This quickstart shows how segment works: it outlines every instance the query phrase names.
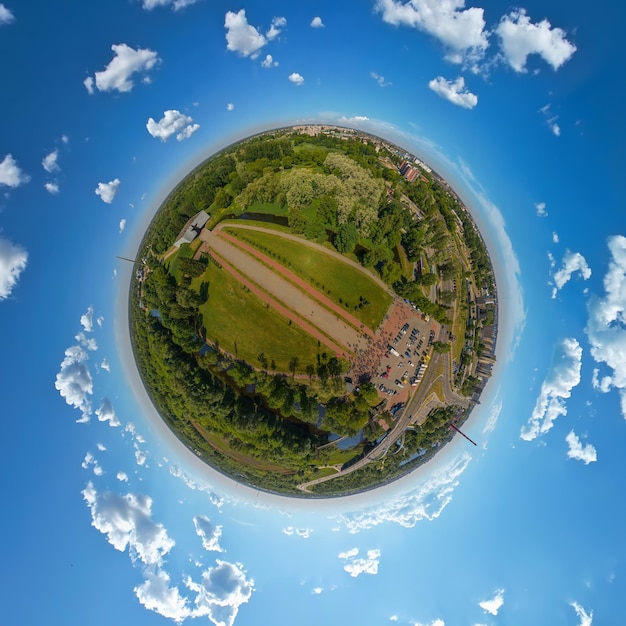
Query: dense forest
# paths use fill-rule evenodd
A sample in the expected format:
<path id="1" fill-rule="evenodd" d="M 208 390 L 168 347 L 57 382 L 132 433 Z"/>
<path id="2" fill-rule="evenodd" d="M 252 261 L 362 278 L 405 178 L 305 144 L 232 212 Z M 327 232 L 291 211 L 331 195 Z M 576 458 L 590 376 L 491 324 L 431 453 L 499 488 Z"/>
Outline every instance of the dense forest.
<path id="1" fill-rule="evenodd" d="M 374 271 L 401 296 L 444 323 L 449 321 L 447 306 L 427 299 L 434 272 L 407 273 L 402 265 L 424 259 L 445 276 L 461 276 L 461 265 L 452 251 L 454 237 L 461 237 L 471 256 L 477 284 L 490 284 L 491 269 L 484 243 L 462 205 L 435 179 L 427 174 L 410 184 L 388 165 L 400 157 L 359 138 L 346 138 L 324 133 L 312 137 L 285 128 L 232 146 L 198 166 L 167 197 L 146 231 L 137 257 L 143 262 L 131 284 L 130 315 L 132 345 L 139 371 L 155 406 L 172 431 L 201 458 L 220 471 L 262 489 L 295 495 L 299 484 L 315 478 L 326 467 L 352 462 L 383 434 L 371 405 L 378 401 L 366 384 L 347 394 L 344 379 L 346 363 L 320 349 L 315 363 L 307 364 L 306 376 L 294 374 L 302 368 L 295 354 L 287 371 L 278 371 L 261 351 L 255 362 L 246 362 L 208 342 L 200 307 L 212 296 L 207 269 L 214 260 L 207 254 L 193 260 L 193 250 L 183 245 L 172 264 L 164 257 L 189 219 L 202 209 L 210 214 L 209 228 L 220 221 L 260 209 L 286 217 L 291 232 L 328 245 Z M 430 457 L 448 436 L 449 413 L 434 414 L 421 429 L 406 432 L 404 452 L 339 479 L 320 484 L 316 492 L 324 496 L 371 486 L 405 472 Z M 346 452 L 326 445 L 329 435 L 350 436 L 363 433 L 358 444 Z"/>

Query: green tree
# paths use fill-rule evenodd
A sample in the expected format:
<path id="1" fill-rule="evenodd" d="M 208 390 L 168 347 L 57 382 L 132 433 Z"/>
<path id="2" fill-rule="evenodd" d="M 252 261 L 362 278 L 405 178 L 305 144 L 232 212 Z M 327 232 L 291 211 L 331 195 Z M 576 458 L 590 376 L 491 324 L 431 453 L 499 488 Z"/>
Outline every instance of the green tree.
<path id="1" fill-rule="evenodd" d="M 334 240 L 334 244 L 337 250 L 342 253 L 351 253 L 355 248 L 358 237 L 358 233 L 356 227 L 353 223 L 345 223 L 340 225 Z"/>

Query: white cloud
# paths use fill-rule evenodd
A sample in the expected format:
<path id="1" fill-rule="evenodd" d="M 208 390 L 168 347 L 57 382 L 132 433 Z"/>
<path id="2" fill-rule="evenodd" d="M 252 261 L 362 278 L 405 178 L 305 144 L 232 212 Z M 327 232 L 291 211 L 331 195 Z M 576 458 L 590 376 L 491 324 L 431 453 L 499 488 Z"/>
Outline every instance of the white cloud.
<path id="1" fill-rule="evenodd" d="M 103 71 L 95 72 L 95 80 L 91 76 L 84 80 L 84 84 L 90 94 L 94 93 L 94 86 L 102 92 L 115 90 L 119 92 L 128 92 L 132 90 L 134 84 L 131 78 L 134 73 L 145 73 L 154 67 L 159 60 L 157 52 L 147 49 L 134 49 L 123 43 L 110 46 L 115 56 Z"/>
<path id="2" fill-rule="evenodd" d="M 103 470 L 91 452 L 87 452 L 83 461 L 81 465 L 83 469 L 88 469 L 91 465 L 93 473 L 97 476 L 101 476 L 104 473 Z"/>
<path id="3" fill-rule="evenodd" d="M 28 183 L 31 177 L 23 173 L 13 158 L 11 154 L 7 154 L 0 164 L 0 186 L 7 186 L 12 188 L 16 188 L 23 184 Z"/>
<path id="4" fill-rule="evenodd" d="M 286 17 L 274 17 L 271 23 L 270 29 L 267 31 L 266 35 L 267 39 L 271 41 L 276 38 L 287 23 Z"/>
<path id="5" fill-rule="evenodd" d="M 18 245 L 14 244 L 8 240 L 0 237 L 0 301 L 4 300 L 10 296 L 19 279 L 20 274 L 27 267 L 28 254 L 25 249 Z"/>
<path id="6" fill-rule="evenodd" d="M 121 181 L 117 178 L 107 183 L 100 182 L 95 190 L 96 195 L 100 196 L 103 202 L 110 204 L 113 200 L 121 183 Z"/>
<path id="7" fill-rule="evenodd" d="M 192 613 L 192 617 L 206 616 L 217 626 L 233 626 L 241 604 L 248 602 L 254 589 L 254 580 L 248 578 L 241 564 L 237 563 L 230 563 L 217 559 L 217 566 L 204 572 L 200 583 L 193 582 L 190 578 L 186 582 L 187 587 L 197 593 L 194 603 L 196 607 Z"/>
<path id="8" fill-rule="evenodd" d="M 601 298 L 594 296 L 590 299 L 588 307 L 589 318 L 585 329 L 591 346 L 591 355 L 597 363 L 605 363 L 612 371 L 611 375 L 602 376 L 602 391 L 608 391 L 613 388 L 619 389 L 622 414 L 626 420 L 626 256 L 626 236 L 612 236 L 607 243 L 612 257 L 604 279 L 605 296 Z"/>
<path id="9" fill-rule="evenodd" d="M 226 108 L 229 111 L 233 111 L 235 107 L 236 106 L 232 103 L 227 103 Z"/>
<path id="10" fill-rule="evenodd" d="M 222 526 L 214 526 L 209 519 L 205 516 L 200 515 L 193 518 L 193 521 L 197 535 L 202 539 L 202 545 L 205 550 L 209 551 L 224 552 L 219 542 L 222 534 Z"/>
<path id="11" fill-rule="evenodd" d="M 391 81 L 386 81 L 384 77 L 385 76 L 380 75 L 375 72 L 371 72 L 370 75 L 377 83 L 380 87 L 384 87 L 392 85 Z"/>
<path id="12" fill-rule="evenodd" d="M 175 544 L 163 526 L 152 521 L 152 499 L 146 495 L 129 493 L 124 496 L 111 492 L 98 493 L 91 482 L 81 492 L 91 511 L 93 526 L 107 536 L 108 541 L 116 550 L 125 551 L 127 547 L 133 560 L 137 559 L 146 565 L 160 565 L 164 557 Z"/>
<path id="13" fill-rule="evenodd" d="M 304 83 L 304 79 L 299 73 L 295 72 L 288 76 L 289 81 L 293 83 L 298 86 L 302 85 Z"/>
<path id="14" fill-rule="evenodd" d="M 269 68 L 278 66 L 279 64 L 278 62 L 274 60 L 271 54 L 267 54 L 265 58 L 261 63 L 262 68 Z"/>
<path id="15" fill-rule="evenodd" d="M 61 364 L 61 370 L 56 374 L 55 387 L 68 405 L 81 411 L 82 415 L 81 421 L 88 421 L 92 411 L 89 397 L 93 392 L 93 381 L 87 364 L 88 358 L 88 353 L 82 346 L 76 345 L 66 349 L 64 358 Z"/>
<path id="16" fill-rule="evenodd" d="M 326 25 L 323 22 L 321 17 L 317 16 L 312 19 L 310 26 L 313 28 L 322 28 Z"/>
<path id="17" fill-rule="evenodd" d="M 504 602 L 504 588 L 496 590 L 493 598 L 485 601 L 479 602 L 479 605 L 485 612 L 495 616 L 498 614 L 499 609 L 503 606 Z"/>
<path id="18" fill-rule="evenodd" d="M 444 466 L 434 471 L 420 484 L 407 493 L 400 494 L 382 504 L 351 513 L 341 515 L 339 519 L 352 534 L 369 529 L 387 522 L 392 522 L 408 528 L 412 527 L 421 520 L 433 520 L 439 517 L 445 507 L 451 502 L 454 490 L 458 484 L 459 478 L 469 464 L 471 457 L 468 453 L 463 453 Z"/>
<path id="19" fill-rule="evenodd" d="M 537 216 L 542 217 L 546 217 L 548 214 L 546 210 L 546 203 L 544 202 L 539 202 L 534 205 L 536 210 Z"/>
<path id="20" fill-rule="evenodd" d="M 102 452 L 106 451 L 106 449 L 107 449 L 105 445 L 99 442 L 96 445 L 97 449 Z"/>
<path id="21" fill-rule="evenodd" d="M 466 89 L 464 78 L 460 76 L 454 81 L 449 81 L 440 76 L 428 82 L 429 88 L 441 97 L 458 106 L 468 109 L 474 108 L 478 102 L 478 97 Z"/>
<path id="22" fill-rule="evenodd" d="M 552 240 L 555 244 L 559 243 L 559 237 L 557 232 L 553 232 L 552 235 Z"/>
<path id="23" fill-rule="evenodd" d="M 198 0 L 142 0 L 142 6 L 145 10 L 149 11 L 157 7 L 162 6 L 167 6 L 171 4 L 173 9 L 176 11 L 191 5 L 195 4 Z"/>
<path id="24" fill-rule="evenodd" d="M 110 400 L 104 397 L 98 409 L 96 409 L 95 413 L 99 421 L 103 422 L 108 421 L 111 427 L 116 427 L 120 426 L 120 422 L 117 416 Z"/>
<path id="25" fill-rule="evenodd" d="M 428 624 L 423 623 L 419 622 L 411 621 L 411 626 L 445 626 L 445 622 L 441 619 L 436 619 L 434 620 Z"/>
<path id="26" fill-rule="evenodd" d="M 548 121 L 548 125 L 550 129 L 555 136 L 560 136 L 561 132 L 560 126 L 555 122 L 557 118 L 553 118 L 549 120 Z"/>
<path id="27" fill-rule="evenodd" d="M 397 0 L 377 0 L 376 10 L 382 13 L 382 17 L 385 22 L 395 25 L 404 25 L 416 28 L 437 38 L 447 49 L 446 59 L 455 63 L 469 62 L 474 63 L 482 58 L 489 44 L 485 30 L 484 9 L 474 7 L 464 9 L 466 0 L 409 0 L 405 2 Z"/>
<path id="28" fill-rule="evenodd" d="M 558 271 L 554 273 L 553 278 L 555 286 L 552 291 L 552 298 L 554 299 L 559 291 L 571 278 L 574 273 L 578 272 L 584 280 L 588 280 L 591 275 L 591 271 L 584 257 L 578 252 L 573 253 L 567 250 L 563 256 L 562 265 Z"/>
<path id="29" fill-rule="evenodd" d="M 42 166 L 47 173 L 52 173 L 61 170 L 57 163 L 58 157 L 58 150 L 56 149 L 44 157 L 42 161 Z"/>
<path id="30" fill-rule="evenodd" d="M 579 626 L 592 626 L 593 612 L 592 610 L 588 614 L 585 609 L 580 605 L 576 602 L 571 602 L 570 604 L 574 609 L 578 618 L 580 619 Z"/>
<path id="31" fill-rule="evenodd" d="M 228 11 L 225 16 L 225 24 L 226 31 L 227 49 L 237 53 L 244 57 L 250 56 L 256 59 L 258 52 L 267 42 L 266 38 L 254 27 L 249 24 L 246 17 L 245 9 L 242 9 L 236 13 Z"/>
<path id="32" fill-rule="evenodd" d="M 139 449 L 135 443 L 135 457 L 137 465 L 141 466 L 145 465 L 147 458 L 145 452 Z"/>
<path id="33" fill-rule="evenodd" d="M 158 138 L 165 142 L 173 135 L 177 133 L 177 140 L 180 141 L 191 136 L 200 126 L 193 123 L 193 119 L 189 116 L 183 114 L 177 110 L 165 110 L 162 119 L 157 123 L 151 116 L 146 125 L 147 130 L 152 137 Z"/>
<path id="34" fill-rule="evenodd" d="M 369 121 L 370 117 L 359 115 L 349 117 L 343 116 L 337 119 L 339 123 L 350 125 L 356 123 Z"/>
<path id="35" fill-rule="evenodd" d="M 80 322 L 85 332 L 92 332 L 93 328 L 93 307 L 89 306 L 87 310 L 80 318 Z"/>
<path id="36" fill-rule="evenodd" d="M 359 552 L 356 548 L 348 552 L 339 554 L 339 558 L 349 561 L 344 566 L 344 570 L 349 573 L 351 577 L 357 577 L 362 574 L 376 575 L 378 572 L 379 560 L 381 552 L 379 549 L 372 549 L 367 551 L 367 557 L 357 558 Z"/>
<path id="37" fill-rule="evenodd" d="M 126 226 L 127 220 L 128 219 L 124 218 L 120 220 L 119 225 L 119 232 L 120 234 L 124 232 Z"/>
<path id="38" fill-rule="evenodd" d="M 323 592 L 323 588 L 321 587 L 316 587 L 312 590 L 312 594 L 315 595 L 319 595 Z"/>
<path id="39" fill-rule="evenodd" d="M 582 358 L 582 348 L 575 338 L 567 338 L 562 341 L 560 357 L 543 383 L 533 411 L 526 426 L 522 428 L 520 437 L 526 441 L 530 441 L 547 432 L 552 428 L 554 420 L 561 415 L 566 415 L 567 411 L 565 400 L 571 397 L 571 390 L 580 383 L 580 377 Z"/>
<path id="40" fill-rule="evenodd" d="M 15 18 L 12 12 L 2 3 L 0 3 L 0 26 L 8 24 L 13 22 Z"/>
<path id="41" fill-rule="evenodd" d="M 530 54 L 539 54 L 555 70 L 569 60 L 577 48 L 565 38 L 566 32 L 559 28 L 552 28 L 550 22 L 545 19 L 538 23 L 532 23 L 524 9 L 517 9 L 503 16 L 495 31 L 501 39 L 501 46 L 505 59 L 516 72 L 525 72 L 527 59 Z"/>
<path id="42" fill-rule="evenodd" d="M 128 482 L 128 476 L 125 472 L 121 471 L 117 473 L 116 478 L 121 482 Z"/>
<path id="43" fill-rule="evenodd" d="M 59 193 L 59 187 L 57 182 L 52 181 L 50 182 L 45 182 L 44 187 L 50 194 L 55 195 Z"/>
<path id="44" fill-rule="evenodd" d="M 595 447 L 588 443 L 583 446 L 578 436 L 572 430 L 566 437 L 566 441 L 568 445 L 568 450 L 567 454 L 568 458 L 583 461 L 585 465 L 597 461 L 597 455 Z"/>
<path id="45" fill-rule="evenodd" d="M 171 619 L 178 623 L 180 623 L 190 616 L 191 612 L 188 606 L 187 599 L 181 595 L 177 586 L 170 586 L 170 578 L 169 574 L 161 569 L 155 571 L 145 571 L 146 577 L 145 581 L 134 589 L 139 602 L 149 610 L 153 611 L 166 618 Z"/>

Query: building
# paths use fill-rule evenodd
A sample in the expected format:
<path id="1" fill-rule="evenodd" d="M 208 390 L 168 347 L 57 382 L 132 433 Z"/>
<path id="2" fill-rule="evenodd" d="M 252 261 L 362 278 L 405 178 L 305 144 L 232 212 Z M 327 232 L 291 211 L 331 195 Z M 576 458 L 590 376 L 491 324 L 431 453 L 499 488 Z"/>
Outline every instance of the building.
<path id="1" fill-rule="evenodd" d="M 178 248 L 185 243 L 191 243 L 200 233 L 202 229 L 211 217 L 203 210 L 189 220 L 179 235 L 179 238 L 175 241 L 174 246 Z"/>

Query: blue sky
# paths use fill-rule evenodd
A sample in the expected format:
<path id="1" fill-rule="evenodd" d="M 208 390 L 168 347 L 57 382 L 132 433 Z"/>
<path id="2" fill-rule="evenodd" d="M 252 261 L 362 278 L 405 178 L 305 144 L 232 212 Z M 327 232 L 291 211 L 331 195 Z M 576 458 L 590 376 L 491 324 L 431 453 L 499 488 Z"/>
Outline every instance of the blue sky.
<path id="1" fill-rule="evenodd" d="M 621 25 L 626 13 L 617 2 L 525 2 L 521 5 L 457 0 L 361 0 L 330 1 L 112 0 L 107 2 L 1 0 L 0 9 L 0 341 L 2 364 L 2 590 L 4 621 L 18 624 L 205 623 L 214 625 L 392 623 L 425 626 L 535 624 L 578 626 L 621 623 L 626 588 L 622 452 L 626 429 L 626 229 L 621 188 L 625 134 L 619 95 Z M 130 271 L 115 255 L 131 256 L 161 199 L 190 168 L 222 146 L 260 130 L 309 120 L 356 126 L 407 147 L 447 178 L 470 208 L 490 248 L 496 268 L 501 314 L 497 370 L 466 428 L 479 447 L 456 440 L 430 464 L 388 488 L 341 500 L 304 502 L 259 494 L 213 474 L 169 434 L 148 402 L 129 357 L 125 301 Z"/>

